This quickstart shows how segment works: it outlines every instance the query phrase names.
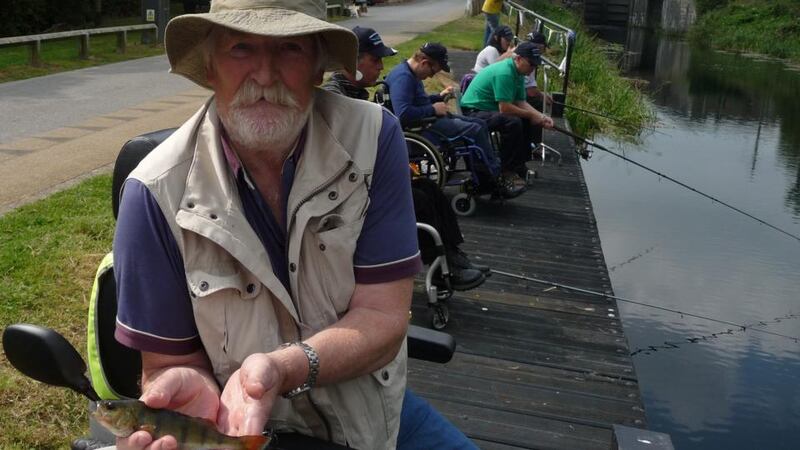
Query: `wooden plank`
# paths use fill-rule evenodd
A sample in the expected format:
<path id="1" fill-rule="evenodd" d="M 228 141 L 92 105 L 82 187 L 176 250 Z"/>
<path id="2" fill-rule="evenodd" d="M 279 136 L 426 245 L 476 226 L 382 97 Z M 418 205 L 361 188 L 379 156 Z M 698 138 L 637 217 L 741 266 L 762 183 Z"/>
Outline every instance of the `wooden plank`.
<path id="1" fill-rule="evenodd" d="M 472 439 L 504 445 L 511 448 L 524 449 L 554 449 L 609 450 L 612 430 L 579 424 L 503 411 L 491 411 L 489 415 L 481 408 L 441 399 L 435 398 L 429 401 L 435 408 L 447 416 L 450 421 Z"/>
<path id="2" fill-rule="evenodd" d="M 611 429 L 615 423 L 641 428 L 647 425 L 636 375 L 615 300 L 606 297 L 572 291 L 495 273 L 476 289 L 455 293 L 447 302 L 450 320 L 445 330 L 454 336 L 458 347 L 452 361 L 444 365 L 411 360 L 409 366 L 409 388 L 426 398 L 483 449 L 611 449 Z M 528 276 L 613 295 L 612 288 L 585 179 L 569 137 L 545 131 L 545 142 L 562 153 L 562 163 L 530 163 L 540 174 L 526 194 L 505 202 L 479 201 L 475 216 L 458 219 L 466 241 L 461 246 L 473 260 L 512 274 Z M 416 283 L 412 309 L 412 323 L 427 325 L 430 313 L 422 284 Z M 454 72 L 468 69 L 469 58 L 450 59 Z"/>

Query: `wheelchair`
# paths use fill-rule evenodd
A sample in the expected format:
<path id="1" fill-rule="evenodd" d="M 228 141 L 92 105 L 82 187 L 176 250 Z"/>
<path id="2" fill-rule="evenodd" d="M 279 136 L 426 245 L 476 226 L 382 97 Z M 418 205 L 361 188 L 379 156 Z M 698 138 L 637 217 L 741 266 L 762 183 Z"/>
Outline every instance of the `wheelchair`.
<path id="1" fill-rule="evenodd" d="M 410 163 L 415 176 L 423 176 L 436 181 L 440 188 L 451 187 L 458 187 L 460 192 L 452 197 L 451 206 L 456 215 L 467 216 L 473 215 L 477 207 L 476 196 L 489 195 L 493 198 L 503 198 L 499 185 L 493 176 L 486 174 L 483 168 L 487 167 L 483 149 L 476 145 L 474 141 L 466 136 L 449 137 L 429 127 L 437 120 L 436 116 L 417 121 L 401 123 L 408 149 Z M 379 80 L 373 98 L 374 102 L 393 112 L 390 97 L 388 83 Z M 433 134 L 439 142 L 438 146 L 421 134 L 425 132 Z M 493 147 L 497 147 L 497 136 L 490 136 Z"/>

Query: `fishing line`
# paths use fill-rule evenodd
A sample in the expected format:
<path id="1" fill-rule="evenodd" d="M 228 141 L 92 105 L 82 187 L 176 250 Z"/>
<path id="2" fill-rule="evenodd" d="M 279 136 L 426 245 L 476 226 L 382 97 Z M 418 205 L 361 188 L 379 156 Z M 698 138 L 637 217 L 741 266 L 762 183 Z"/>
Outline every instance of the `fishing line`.
<path id="1" fill-rule="evenodd" d="M 652 246 L 647 249 L 632 257 L 624 261 L 609 268 L 609 272 L 612 272 L 619 268 L 636 260 L 655 250 L 656 246 Z"/>
<path id="2" fill-rule="evenodd" d="M 577 135 L 565 129 L 554 125 L 553 129 L 577 140 L 611 154 L 626 161 L 683 187 L 737 212 L 796 240 L 800 242 L 800 236 L 791 233 L 781 228 L 771 224 L 745 211 L 706 193 L 700 191 L 690 186 L 667 175 L 646 166 L 625 156 L 611 150 L 586 138 Z"/>
<path id="3" fill-rule="evenodd" d="M 522 275 L 515 274 L 494 269 L 490 272 L 509 277 L 524 280 L 556 287 L 573 291 L 615 300 L 636 305 L 660 310 L 676 314 L 705 320 L 722 324 L 736 327 L 744 331 L 748 329 L 758 332 L 788 339 L 792 340 L 796 343 L 800 343 L 800 338 L 772 332 L 732 322 L 697 314 L 690 313 L 678 310 L 642 302 L 612 295 L 590 290 Z"/>
<path id="4" fill-rule="evenodd" d="M 630 353 L 630 356 L 636 356 L 642 354 L 649 355 L 660 350 L 669 350 L 681 348 L 681 345 L 692 344 L 708 341 L 712 339 L 718 338 L 723 335 L 730 335 L 746 331 L 743 329 L 732 329 L 730 328 L 724 331 L 701 336 L 684 338 L 685 341 L 666 341 L 662 344 L 643 347 L 638 348 Z M 755 322 L 746 326 L 750 328 L 758 326 L 767 326 L 771 324 L 780 323 L 786 320 L 800 318 L 799 314 L 787 314 L 783 316 L 774 318 L 773 320 Z"/>

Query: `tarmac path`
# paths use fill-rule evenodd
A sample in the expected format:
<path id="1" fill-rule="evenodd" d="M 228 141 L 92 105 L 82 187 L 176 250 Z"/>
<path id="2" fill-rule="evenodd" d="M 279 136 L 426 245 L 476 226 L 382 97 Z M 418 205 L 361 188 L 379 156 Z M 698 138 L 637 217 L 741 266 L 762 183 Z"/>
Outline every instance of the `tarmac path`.
<path id="1" fill-rule="evenodd" d="M 179 76 L 168 74 L 169 64 L 163 55 L 0 84 L 0 214 L 70 186 L 92 175 L 109 171 L 119 149 L 129 138 L 149 131 L 178 126 L 192 114 L 210 96 L 208 91 Z M 411 2 L 371 7 L 367 15 L 337 23 L 348 28 L 358 25 L 376 28 L 388 45 L 396 45 L 464 15 L 464 0 L 416 0 Z"/>

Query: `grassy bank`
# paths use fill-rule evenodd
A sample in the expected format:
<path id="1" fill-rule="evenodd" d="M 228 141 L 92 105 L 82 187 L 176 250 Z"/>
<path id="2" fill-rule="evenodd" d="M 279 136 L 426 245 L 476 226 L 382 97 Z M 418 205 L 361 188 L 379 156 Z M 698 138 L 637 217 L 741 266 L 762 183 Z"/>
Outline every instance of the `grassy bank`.
<path id="1" fill-rule="evenodd" d="M 102 256 L 109 250 L 113 229 L 113 221 L 110 209 L 110 175 L 92 178 L 76 187 L 19 209 L 0 217 L 0 328 L 19 321 L 50 326 L 62 333 L 85 355 L 86 312 L 93 274 Z M 10 367 L 4 355 L 0 359 L 0 439 L 0 449 L 66 449 L 70 441 L 86 431 L 87 417 L 85 400 L 67 389 L 48 387 L 26 378 Z"/>
<path id="2" fill-rule="evenodd" d="M 800 62 L 800 3 L 796 0 L 707 0 L 698 2 L 699 18 L 688 36 L 694 43 L 712 48 L 741 52 L 757 53 Z"/>
<path id="3" fill-rule="evenodd" d="M 110 210 L 110 176 L 104 175 L 89 180 L 73 188 L 0 217 L 0 328 L 16 322 L 27 322 L 50 326 L 63 334 L 85 355 L 85 328 L 88 297 L 96 265 L 111 246 L 113 223 Z M 67 448 L 69 441 L 87 432 L 86 401 L 65 389 L 47 387 L 21 376 L 0 355 L 0 445 L 0 449 L 46 449 Z M 602 122 L 588 122 L 569 111 L 571 121 L 586 130 L 591 128 L 634 135 L 636 127 L 646 123 L 648 109 L 635 89 L 617 76 L 612 64 L 605 61 L 590 39 L 579 38 L 574 64 L 573 80 L 569 103 L 623 117 L 630 117 L 627 131 Z M 476 17 L 456 21 L 399 46 L 400 54 L 405 58 L 424 41 L 440 41 L 453 49 L 479 50 L 484 19 Z M 388 69 L 401 60 L 399 56 L 385 61 Z M 431 82 L 440 85 L 447 80 L 439 79 Z"/>

